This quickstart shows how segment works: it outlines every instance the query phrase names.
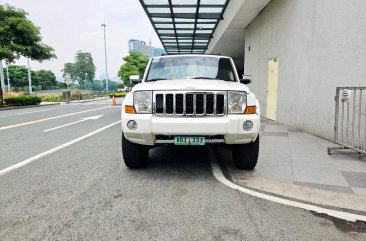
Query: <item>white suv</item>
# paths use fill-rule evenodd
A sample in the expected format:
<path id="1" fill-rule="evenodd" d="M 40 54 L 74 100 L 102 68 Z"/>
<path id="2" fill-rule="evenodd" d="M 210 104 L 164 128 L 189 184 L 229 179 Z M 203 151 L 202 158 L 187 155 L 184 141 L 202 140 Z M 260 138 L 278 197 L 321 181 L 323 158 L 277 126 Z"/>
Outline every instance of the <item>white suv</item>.
<path id="1" fill-rule="evenodd" d="M 200 146 L 210 144 L 223 144 L 231 148 L 236 165 L 241 169 L 253 169 L 257 163 L 259 148 L 260 111 L 258 101 L 245 84 L 250 84 L 250 80 L 239 80 L 232 58 L 227 57 L 207 55 L 175 55 L 169 56 L 153 57 L 149 62 L 142 80 L 137 79 L 133 82 L 141 82 L 133 87 L 130 93 L 126 95 L 122 105 L 122 153 L 125 164 L 130 168 L 140 168 L 146 165 L 149 150 L 154 147 L 164 145 L 195 145 Z"/>

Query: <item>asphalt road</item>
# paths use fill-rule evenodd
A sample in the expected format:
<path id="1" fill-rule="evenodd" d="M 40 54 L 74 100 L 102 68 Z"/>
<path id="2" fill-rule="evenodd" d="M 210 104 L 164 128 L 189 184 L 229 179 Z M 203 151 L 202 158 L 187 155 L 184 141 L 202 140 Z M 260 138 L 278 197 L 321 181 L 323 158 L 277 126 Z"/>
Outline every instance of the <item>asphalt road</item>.
<path id="1" fill-rule="evenodd" d="M 366 240 L 366 231 L 348 226 L 345 222 L 325 218 L 307 211 L 270 202 L 246 195 L 223 185 L 214 178 L 207 149 L 203 148 L 189 148 L 161 147 L 151 151 L 149 167 L 141 170 L 129 170 L 124 166 L 121 153 L 121 128 L 118 123 L 96 134 L 6 173 L 0 176 L 0 240 Z M 110 107 L 110 102 L 97 102 L 93 104 L 53 106 L 4 111 L 0 111 L 0 171 L 32 157 L 116 122 L 120 119 L 120 107 Z M 104 115 L 94 120 L 88 120 L 47 132 L 45 130 L 77 121 L 83 118 Z"/>

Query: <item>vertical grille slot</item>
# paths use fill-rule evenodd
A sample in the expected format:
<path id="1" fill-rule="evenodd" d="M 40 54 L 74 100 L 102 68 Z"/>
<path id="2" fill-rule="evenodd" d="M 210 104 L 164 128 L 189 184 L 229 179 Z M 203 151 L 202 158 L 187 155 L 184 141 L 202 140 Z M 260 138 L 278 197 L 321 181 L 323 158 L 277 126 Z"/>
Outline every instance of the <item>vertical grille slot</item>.
<path id="1" fill-rule="evenodd" d="M 193 95 L 194 94 L 186 94 L 186 114 L 191 115 L 193 115 L 194 111 Z"/>
<path id="2" fill-rule="evenodd" d="M 215 114 L 214 113 L 214 94 L 207 94 L 206 97 L 206 114 L 211 115 Z"/>
<path id="3" fill-rule="evenodd" d="M 217 94 L 216 99 L 216 113 L 219 115 L 223 115 L 224 113 L 224 105 L 225 105 L 224 103 L 225 99 L 223 94 Z"/>
<path id="4" fill-rule="evenodd" d="M 174 99 L 173 94 L 166 94 L 166 104 L 165 102 L 166 108 L 166 114 L 173 114 L 174 112 Z"/>
<path id="5" fill-rule="evenodd" d="M 196 114 L 199 115 L 203 115 L 204 113 L 204 95 L 202 94 L 196 94 Z"/>
<path id="6" fill-rule="evenodd" d="M 176 114 L 182 115 L 184 113 L 183 102 L 183 94 L 176 94 Z"/>
<path id="7" fill-rule="evenodd" d="M 156 108 L 155 112 L 158 114 L 164 114 L 164 98 L 163 94 L 157 94 L 156 97 Z"/>
<path id="8" fill-rule="evenodd" d="M 187 93 L 181 92 L 176 93 L 172 92 L 164 91 L 165 92 L 156 93 L 154 97 L 154 106 L 156 115 L 186 116 L 222 116 L 226 114 L 226 94 L 223 92 L 185 92 Z"/>

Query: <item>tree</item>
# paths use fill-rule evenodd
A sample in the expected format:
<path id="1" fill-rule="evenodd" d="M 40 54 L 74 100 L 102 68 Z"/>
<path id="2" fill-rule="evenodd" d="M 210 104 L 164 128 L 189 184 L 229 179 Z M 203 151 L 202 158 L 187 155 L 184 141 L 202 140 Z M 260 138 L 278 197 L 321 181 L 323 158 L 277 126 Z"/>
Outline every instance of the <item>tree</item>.
<path id="1" fill-rule="evenodd" d="M 11 86 L 13 86 L 16 90 L 23 87 L 28 86 L 28 71 L 26 67 L 25 66 L 11 65 L 9 67 L 8 65 L 9 77 Z"/>
<path id="2" fill-rule="evenodd" d="M 117 91 L 117 85 L 118 83 L 114 81 L 110 80 L 108 82 L 109 87 L 109 91 Z M 103 79 L 103 89 L 105 89 L 106 83 L 105 79 L 104 81 Z"/>
<path id="3" fill-rule="evenodd" d="M 71 80 L 76 81 L 79 83 L 80 87 L 87 82 L 93 82 L 95 75 L 96 67 L 95 67 L 91 53 L 79 51 L 76 54 L 75 59 L 75 63 L 65 63 L 63 71 L 63 76 L 66 77 L 66 75 L 70 75 Z"/>
<path id="4" fill-rule="evenodd" d="M 117 88 L 120 89 L 124 89 L 125 87 L 123 83 L 119 83 L 118 85 L 117 83 Z"/>
<path id="5" fill-rule="evenodd" d="M 12 86 L 17 89 L 21 88 L 28 87 L 28 71 L 27 67 L 23 66 L 15 65 L 12 65 L 8 66 L 10 82 L 11 86 Z M 31 71 L 32 79 L 33 79 L 32 84 L 35 86 L 41 86 L 43 90 L 49 88 L 53 87 L 57 87 L 57 84 L 56 77 L 52 71 L 48 70 L 39 70 L 37 71 Z"/>
<path id="6" fill-rule="evenodd" d="M 63 77 L 66 78 L 68 74 L 70 78 L 73 82 L 77 81 L 75 65 L 74 63 L 66 63 L 65 62 L 64 67 L 62 71 L 63 73 Z"/>
<path id="7" fill-rule="evenodd" d="M 56 86 L 61 89 L 63 89 L 67 88 L 67 87 L 66 83 L 61 82 L 57 81 L 57 85 Z"/>
<path id="8" fill-rule="evenodd" d="M 0 4 L 0 59 L 1 63 L 4 59 L 8 63 L 10 63 L 22 56 L 36 60 L 41 61 L 53 58 L 56 58 L 53 48 L 43 43 L 42 42 L 42 37 L 40 33 L 40 28 L 36 26 L 28 19 L 28 15 L 24 10 L 15 8 L 9 5 L 4 5 Z M 3 103 L 2 88 L 1 84 L 5 82 L 1 76 L 0 87 L 0 105 Z M 2 64 L 0 65 L 0 72 L 2 72 Z"/>
<path id="9" fill-rule="evenodd" d="M 129 79 L 130 75 L 138 75 L 142 77 L 145 71 L 148 61 L 149 57 L 140 52 L 130 52 L 129 55 L 128 55 L 123 58 L 124 63 L 120 68 L 117 75 L 123 80 L 125 86 L 130 86 L 131 84 Z"/>
<path id="10" fill-rule="evenodd" d="M 54 73 L 52 71 L 48 70 L 37 70 L 39 71 L 34 71 L 34 73 L 32 74 L 34 82 L 34 85 L 41 86 L 43 90 L 44 89 L 49 89 L 52 87 L 56 87 L 57 85 L 56 77 Z"/>

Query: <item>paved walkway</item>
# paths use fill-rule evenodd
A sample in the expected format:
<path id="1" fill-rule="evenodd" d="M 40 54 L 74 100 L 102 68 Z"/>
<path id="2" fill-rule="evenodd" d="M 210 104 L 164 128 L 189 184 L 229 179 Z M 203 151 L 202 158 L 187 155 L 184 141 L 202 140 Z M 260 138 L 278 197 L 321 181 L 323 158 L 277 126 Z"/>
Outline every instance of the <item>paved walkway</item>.
<path id="1" fill-rule="evenodd" d="M 293 128 L 263 118 L 261 129 L 261 147 L 257 172 L 264 177 L 310 187 L 333 191 L 366 195 L 366 157 L 361 158 L 358 154 L 350 151 L 334 153 L 328 155 L 326 149 L 330 146 L 336 146 L 332 143 L 327 141 Z"/>
<path id="2" fill-rule="evenodd" d="M 327 152 L 327 147 L 331 146 L 335 146 L 335 144 L 293 128 L 266 119 L 262 119 L 260 146 L 260 151 L 258 165 L 254 171 L 248 171 L 238 170 L 234 165 L 232 160 L 230 151 L 223 148 L 218 151 L 219 158 L 225 165 L 227 169 L 229 177 L 237 184 L 248 188 L 252 188 L 277 195 L 325 206 L 330 206 L 342 209 L 358 211 L 364 213 L 366 212 L 366 157 L 361 158 L 358 154 L 350 151 L 334 152 L 329 156 Z"/>

